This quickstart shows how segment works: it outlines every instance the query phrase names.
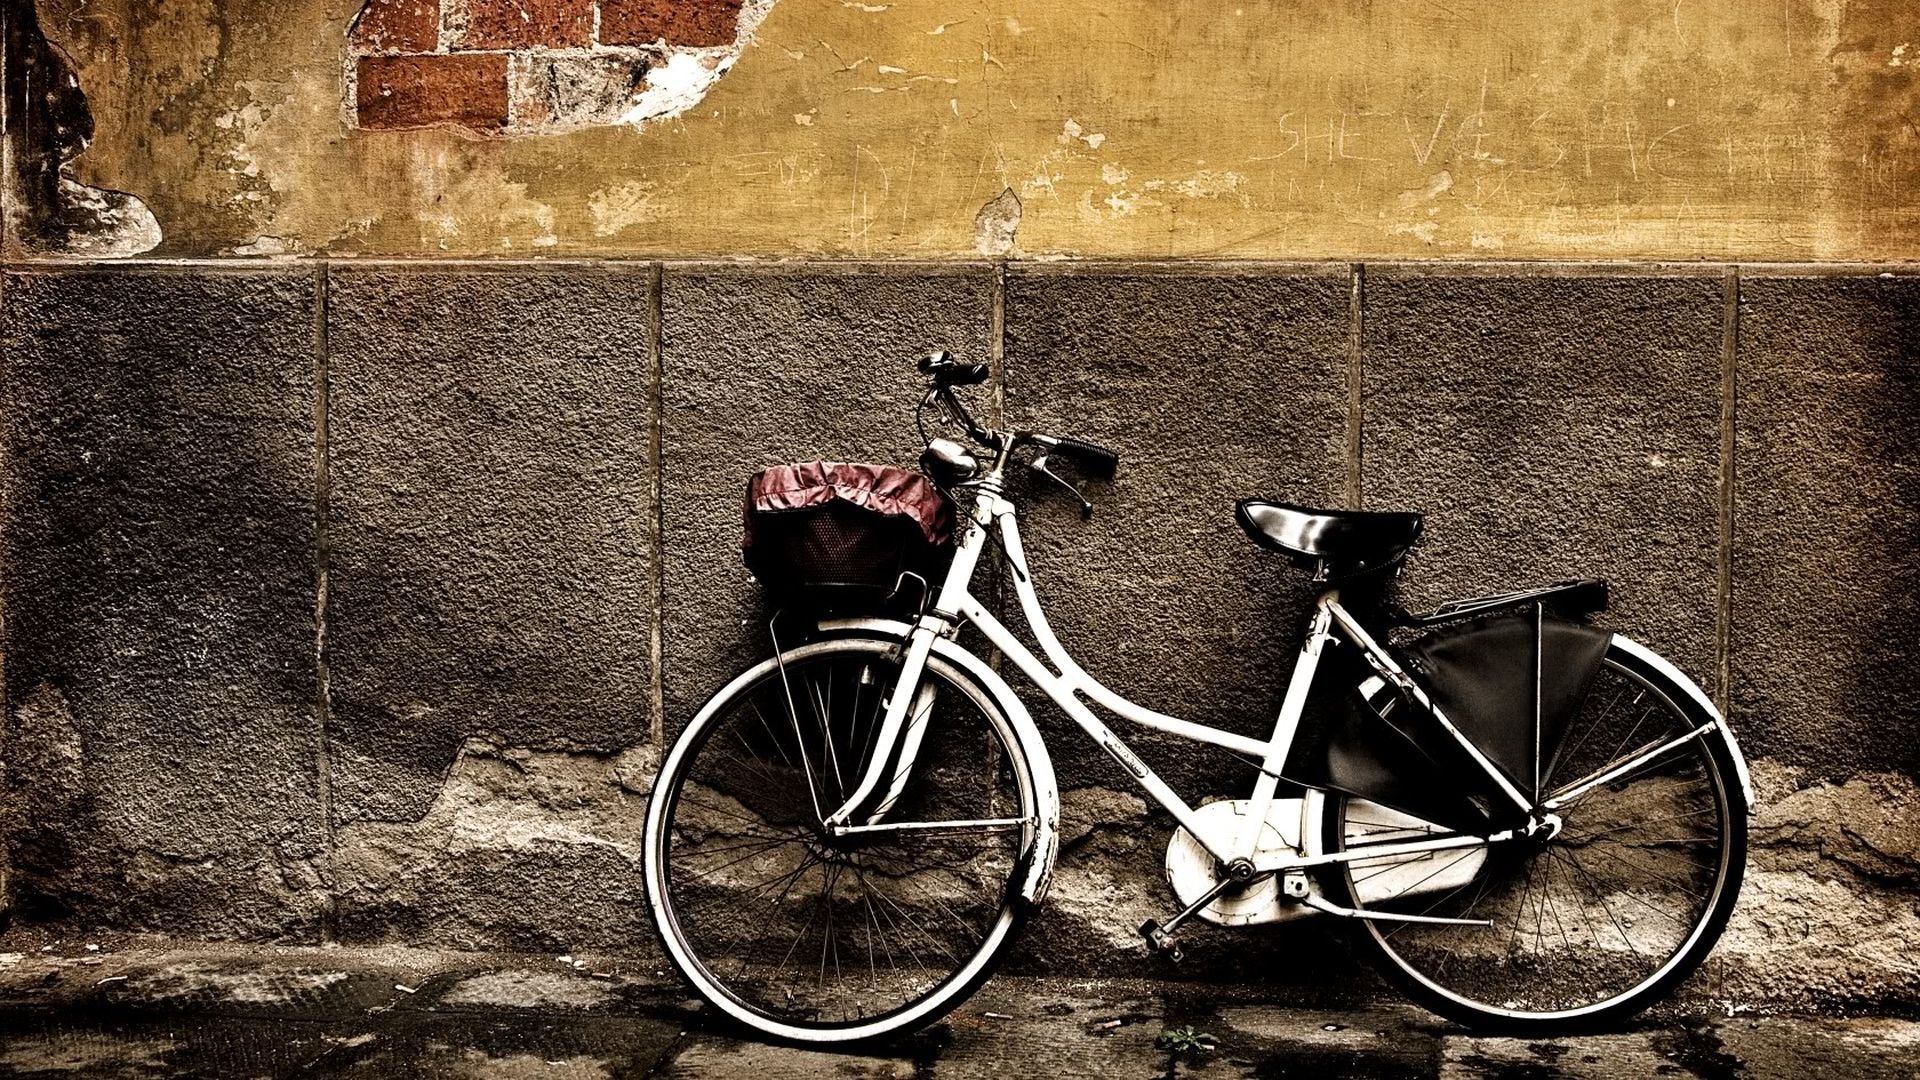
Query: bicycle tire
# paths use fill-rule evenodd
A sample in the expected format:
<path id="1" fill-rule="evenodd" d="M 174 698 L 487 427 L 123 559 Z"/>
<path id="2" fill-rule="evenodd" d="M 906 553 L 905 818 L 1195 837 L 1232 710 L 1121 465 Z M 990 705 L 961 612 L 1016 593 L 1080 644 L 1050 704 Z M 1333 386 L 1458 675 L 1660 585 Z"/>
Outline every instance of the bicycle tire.
<path id="1" fill-rule="evenodd" d="M 1543 843 L 1483 849 L 1477 867 L 1415 866 L 1411 859 L 1335 863 L 1322 883 L 1339 902 L 1363 909 L 1485 918 L 1505 910 L 1504 899 L 1525 880 L 1510 918 L 1494 920 L 1492 945 L 1505 933 L 1505 952 L 1493 956 L 1487 933 L 1475 928 L 1354 920 L 1353 934 L 1395 985 L 1431 1011 L 1474 1028 L 1525 1034 L 1610 1027 L 1669 995 L 1709 954 L 1732 914 L 1744 876 L 1748 817 L 1744 763 L 1723 724 L 1649 765 L 1590 791 L 1565 809 L 1565 828 Z M 1615 635 L 1600 671 L 1669 722 L 1695 728 L 1721 719 L 1675 669 Z M 1326 851 L 1360 850 L 1356 837 L 1385 842 L 1404 837 L 1407 817 L 1349 796 L 1334 796 L 1324 817 Z M 1607 691 L 1597 682 L 1566 745 L 1628 726 L 1593 713 Z M 1663 835 L 1663 831 L 1706 832 L 1705 821 L 1719 824 L 1713 861 L 1653 862 L 1685 848 L 1699 848 L 1705 837 Z M 1624 762 L 1644 747 L 1641 716 L 1611 755 Z M 1552 899 L 1556 869 L 1575 902 L 1563 913 Z M 1558 778 L 1596 776 L 1607 764 L 1594 768 L 1567 768 Z M 1522 955 L 1530 914 L 1535 953 Z M 1615 971 L 1630 976 L 1616 992 L 1606 986 Z M 1399 892 L 1367 875 L 1406 880 Z M 1679 928 L 1656 932 L 1660 926 L 1648 912 L 1661 915 Z M 1428 865 L 1441 864 L 1448 853 L 1428 853 Z M 1619 853 L 1596 845 L 1607 843 L 1633 849 Z M 1657 947 L 1661 938 L 1677 938 L 1670 950 Z"/>
<path id="2" fill-rule="evenodd" d="M 962 1002 L 988 978 L 1030 914 L 1018 888 L 1035 845 L 1039 789 L 1019 737 L 986 689 L 940 657 L 929 658 L 926 678 L 939 688 L 911 777 L 885 820 L 902 823 L 927 810 L 974 812 L 976 774 L 992 773 L 995 789 L 986 801 L 1007 800 L 1002 819 L 1025 824 L 995 827 L 1009 841 L 956 859 L 944 848 L 929 862 L 914 863 L 880 849 L 910 840 L 882 840 L 863 848 L 835 849 L 816 832 L 775 825 L 774 813 L 794 813 L 768 792 L 786 786 L 788 803 L 798 803 L 791 763 L 773 765 L 771 750 L 743 766 L 753 782 L 720 810 L 734 827 L 796 833 L 794 840 L 747 839 L 746 865 L 792 877 L 776 899 L 756 888 L 735 913 L 754 928 L 738 936 L 716 916 L 700 912 L 695 894 L 715 871 L 695 868 L 700 830 L 712 828 L 716 795 L 703 791 L 708 822 L 697 821 L 703 804 L 687 794 L 690 786 L 711 782 L 728 763 L 706 752 L 757 695 L 784 697 L 797 681 L 839 678 L 898 658 L 897 642 L 855 638 L 807 644 L 749 668 L 708 701 L 673 744 L 650 799 L 645 836 L 645 868 L 650 908 L 666 953 L 681 978 L 720 1015 L 766 1038 L 793 1043 L 846 1045 L 880 1040 L 930 1025 Z M 763 962 L 738 956 L 780 944 L 772 928 L 794 924 L 781 905 L 802 882 L 813 888 L 810 858 L 820 869 L 816 907 L 787 950 L 821 950 L 812 988 L 798 977 L 783 980 L 786 959 L 768 976 Z M 807 764 L 801 746 L 832 747 L 838 755 L 870 738 L 875 712 L 863 717 L 859 692 L 849 713 L 832 707 L 832 683 L 815 699 L 822 742 L 785 742 L 770 731 L 757 737 Z M 846 957 L 832 929 L 836 911 L 859 913 L 867 920 L 848 930 L 846 941 L 865 950 Z M 863 1010 L 887 993 L 909 995 L 867 1014 Z M 954 895 L 956 884 L 974 885 L 971 908 Z M 808 799 L 829 781 L 808 771 Z M 944 843 L 948 832 L 925 829 L 921 843 Z M 915 918 L 936 908 L 941 920 L 932 930 Z M 863 992 L 854 985 L 860 964 L 868 965 L 869 984 Z M 951 961 L 921 959 L 943 944 Z M 864 758 L 844 765 L 847 776 L 861 776 Z M 883 954 L 894 964 L 884 978 L 877 969 Z M 822 933 L 811 933 L 818 913 L 827 913 Z M 987 919 L 976 909 L 990 900 L 995 906 Z M 950 946 L 972 938 L 961 956 Z M 826 1001 L 830 982 L 842 999 Z M 922 829 L 890 834 L 911 839 Z M 865 893 L 852 904 L 854 882 Z M 920 889 L 919 909 L 907 885 Z"/>

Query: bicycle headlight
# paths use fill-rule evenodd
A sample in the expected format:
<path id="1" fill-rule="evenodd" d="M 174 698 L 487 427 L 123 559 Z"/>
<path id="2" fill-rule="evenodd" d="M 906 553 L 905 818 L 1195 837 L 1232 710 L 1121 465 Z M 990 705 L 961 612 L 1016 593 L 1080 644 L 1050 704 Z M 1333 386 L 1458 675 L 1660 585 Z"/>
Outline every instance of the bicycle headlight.
<path id="1" fill-rule="evenodd" d="M 944 438 L 933 438 L 921 456 L 920 463 L 922 470 L 932 477 L 941 488 L 949 488 L 957 486 L 975 478 L 979 472 L 979 462 L 973 453 L 960 443 Z"/>

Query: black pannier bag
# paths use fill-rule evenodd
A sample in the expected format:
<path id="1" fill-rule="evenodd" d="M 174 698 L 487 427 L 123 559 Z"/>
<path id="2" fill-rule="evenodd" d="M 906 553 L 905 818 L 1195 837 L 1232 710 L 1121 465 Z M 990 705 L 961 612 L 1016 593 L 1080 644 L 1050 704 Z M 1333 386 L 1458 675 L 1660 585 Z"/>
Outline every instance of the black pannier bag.
<path id="1" fill-rule="evenodd" d="M 743 546 L 744 561 L 778 604 L 828 612 L 865 612 L 881 609 L 890 596 L 904 595 L 915 601 L 939 585 L 952 553 L 953 510 L 947 499 L 924 474 L 886 465 L 819 461 L 768 468 L 751 477 L 747 486 Z M 918 575 L 919 582 L 909 579 L 902 589 L 902 575 Z"/>
<path id="2" fill-rule="evenodd" d="M 1526 797 L 1533 797 L 1536 731 L 1543 771 L 1552 762 L 1572 721 L 1578 716 L 1612 637 L 1611 633 L 1530 608 L 1521 613 L 1485 617 L 1448 625 L 1413 642 L 1399 659 L 1451 721 Z M 1322 711 L 1318 733 L 1289 757 L 1288 774 L 1302 781 L 1339 790 L 1453 829 L 1482 834 L 1522 824 L 1522 814 L 1425 710 L 1376 679 L 1344 707 Z M 1352 647 L 1343 644 L 1330 659 L 1348 668 L 1350 686 L 1370 672 Z"/>

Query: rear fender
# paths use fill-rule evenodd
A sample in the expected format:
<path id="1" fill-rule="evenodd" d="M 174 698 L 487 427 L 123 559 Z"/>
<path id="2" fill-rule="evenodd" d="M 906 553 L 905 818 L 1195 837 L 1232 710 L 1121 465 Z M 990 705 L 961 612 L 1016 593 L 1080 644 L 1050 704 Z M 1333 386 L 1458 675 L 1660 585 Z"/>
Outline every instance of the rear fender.
<path id="1" fill-rule="evenodd" d="M 1039 821 L 1020 895 L 1028 903 L 1037 905 L 1043 900 L 1049 886 L 1057 852 L 1060 803 L 1055 774 L 1045 743 L 1028 710 L 1004 679 L 982 659 L 947 637 L 936 638 L 931 653 L 971 678 L 996 703 L 1018 739 L 1031 769 Z M 825 619 L 817 625 L 822 636 L 876 638 L 905 644 L 913 625 L 896 619 Z"/>
<path id="2" fill-rule="evenodd" d="M 1756 802 L 1749 768 L 1728 723 L 1703 690 L 1691 679 L 1658 654 L 1635 641 L 1617 633 L 1612 638 L 1613 645 L 1675 683 L 1689 699 L 1689 703 L 1703 716 L 1714 724 L 1729 753 L 1747 810 L 1751 813 Z"/>

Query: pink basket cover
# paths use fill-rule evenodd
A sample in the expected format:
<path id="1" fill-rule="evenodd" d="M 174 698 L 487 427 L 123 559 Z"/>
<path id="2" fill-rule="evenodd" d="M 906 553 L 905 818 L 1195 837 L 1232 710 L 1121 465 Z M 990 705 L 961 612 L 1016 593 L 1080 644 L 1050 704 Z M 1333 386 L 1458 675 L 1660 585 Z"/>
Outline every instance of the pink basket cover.
<path id="1" fill-rule="evenodd" d="M 742 547 L 752 548 L 752 517 L 756 513 L 802 510 L 840 499 L 882 515 L 906 517 L 916 523 L 929 545 L 942 546 L 952 537 L 954 520 L 950 502 L 926 476 L 915 471 L 881 464 L 816 461 L 805 463 L 771 467 L 758 472 L 749 481 L 745 507 L 747 522 Z"/>

